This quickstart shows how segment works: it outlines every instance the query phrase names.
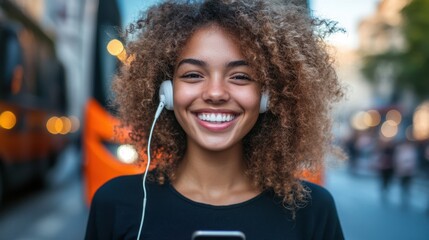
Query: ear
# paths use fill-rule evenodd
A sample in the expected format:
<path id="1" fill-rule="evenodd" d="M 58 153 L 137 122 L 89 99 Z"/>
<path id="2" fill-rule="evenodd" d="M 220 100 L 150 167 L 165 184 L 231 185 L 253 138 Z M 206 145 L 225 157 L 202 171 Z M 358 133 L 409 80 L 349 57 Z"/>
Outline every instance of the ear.
<path id="1" fill-rule="evenodd" d="M 166 80 L 164 81 L 163 81 L 160 87 L 160 88 L 159 94 L 161 102 L 163 99 L 165 106 L 165 108 L 169 110 L 173 110 L 173 90 L 172 81 L 170 80 Z"/>

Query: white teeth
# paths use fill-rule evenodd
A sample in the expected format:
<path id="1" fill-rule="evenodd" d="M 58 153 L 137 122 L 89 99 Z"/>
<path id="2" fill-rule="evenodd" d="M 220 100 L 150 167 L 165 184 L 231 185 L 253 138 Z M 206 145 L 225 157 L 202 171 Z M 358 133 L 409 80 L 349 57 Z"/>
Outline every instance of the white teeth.
<path id="1" fill-rule="evenodd" d="M 223 122 L 227 122 L 231 121 L 236 117 L 232 114 L 226 114 L 222 113 L 217 114 L 213 113 L 199 113 L 198 116 L 198 118 L 204 121 L 221 123 Z"/>

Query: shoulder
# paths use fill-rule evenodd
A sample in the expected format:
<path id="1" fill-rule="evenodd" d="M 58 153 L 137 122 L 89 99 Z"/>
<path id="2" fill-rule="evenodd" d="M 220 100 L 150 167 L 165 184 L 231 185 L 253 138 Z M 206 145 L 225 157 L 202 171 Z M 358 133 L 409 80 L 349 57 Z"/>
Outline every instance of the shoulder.
<path id="1" fill-rule="evenodd" d="M 333 198 L 331 193 L 325 188 L 319 185 L 310 182 L 304 181 L 302 181 L 302 185 L 309 191 L 310 197 L 307 202 L 308 206 L 309 207 L 314 211 L 336 211 L 335 203 L 334 198 Z"/>
<path id="2" fill-rule="evenodd" d="M 315 239 L 344 239 L 344 238 L 334 199 L 330 192 L 325 188 L 319 185 L 312 183 L 303 181 L 302 183 L 306 189 L 310 192 L 310 197 L 307 202 L 305 207 L 297 211 L 297 220 L 301 222 L 301 226 L 305 226 L 312 229 L 313 236 L 319 236 Z"/>
<path id="3" fill-rule="evenodd" d="M 123 227 L 134 222 L 138 222 L 138 214 L 136 214 L 141 208 L 141 200 L 142 192 L 141 188 L 142 178 L 142 174 L 137 175 L 130 175 L 117 177 L 108 181 L 97 190 L 93 198 L 91 203 L 85 239 L 123 239 L 123 237 L 114 237 L 127 227 Z M 121 221 L 124 219 L 130 220 L 129 222 L 125 221 Z"/>
<path id="4" fill-rule="evenodd" d="M 309 191 L 311 205 L 315 205 L 316 206 L 321 205 L 326 206 L 327 204 L 330 205 L 334 204 L 334 199 L 331 193 L 325 188 L 319 185 L 310 182 L 304 181 L 302 181 L 302 185 Z"/>
<path id="5" fill-rule="evenodd" d="M 135 188 L 139 183 L 140 185 L 142 181 L 142 177 L 141 173 L 136 175 L 127 175 L 116 177 L 108 181 L 104 184 L 102 185 L 98 191 L 98 192 L 103 193 L 109 193 L 113 191 L 125 191 L 131 188 Z"/>
<path id="6" fill-rule="evenodd" d="M 141 188 L 142 181 L 142 177 L 141 173 L 136 175 L 127 175 L 116 177 L 108 181 L 101 186 L 96 192 L 94 196 L 93 202 L 97 202 L 98 203 L 102 202 L 106 203 L 115 202 L 121 199 L 127 199 L 128 196 L 133 195 L 133 196 L 140 193 L 139 189 Z"/>
<path id="7" fill-rule="evenodd" d="M 322 186 L 309 182 L 305 181 L 301 181 L 301 185 L 303 186 L 305 190 L 308 194 L 304 200 L 300 202 L 296 202 L 296 213 L 298 218 L 305 219 L 309 217 L 314 218 L 322 217 L 327 214 L 336 214 L 336 208 L 334 199 L 331 193 L 327 189 Z M 274 204 L 284 208 L 283 201 L 283 197 L 276 195 L 272 189 L 266 194 L 271 203 L 270 199 L 274 199 Z M 285 208 L 289 209 L 288 207 Z"/>

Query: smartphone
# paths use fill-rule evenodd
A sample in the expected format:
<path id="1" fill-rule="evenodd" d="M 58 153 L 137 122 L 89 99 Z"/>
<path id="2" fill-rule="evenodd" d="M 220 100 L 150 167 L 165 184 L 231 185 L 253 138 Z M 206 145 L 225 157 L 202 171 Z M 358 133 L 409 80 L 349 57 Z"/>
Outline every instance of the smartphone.
<path id="1" fill-rule="evenodd" d="M 194 232 L 192 236 L 192 240 L 245 240 L 245 234 L 239 231 L 208 231 L 200 230 L 195 232 Z"/>

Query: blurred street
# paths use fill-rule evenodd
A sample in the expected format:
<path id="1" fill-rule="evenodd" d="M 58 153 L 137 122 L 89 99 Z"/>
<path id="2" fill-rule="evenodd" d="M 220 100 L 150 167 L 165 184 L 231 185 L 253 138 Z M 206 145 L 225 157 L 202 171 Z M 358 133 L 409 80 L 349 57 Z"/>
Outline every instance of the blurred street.
<path id="1" fill-rule="evenodd" d="M 429 215 L 427 211 L 428 197 L 429 192 L 427 183 L 421 180 L 414 181 L 410 195 L 410 202 L 407 208 L 402 207 L 401 202 L 399 185 L 395 180 L 387 197 L 388 201 L 382 202 L 378 178 L 374 175 L 369 174 L 350 175 L 344 166 L 329 167 L 326 182 L 326 186 L 334 196 L 346 238 L 350 240 L 378 240 L 382 239 L 397 240 L 407 239 L 418 240 L 425 240 L 429 234 Z M 84 203 L 82 184 L 79 170 L 80 166 L 78 161 L 79 155 L 75 149 L 69 148 L 63 156 L 56 176 L 52 177 L 56 179 L 54 185 L 45 190 L 33 191 L 18 199 L 7 202 L 0 212 L 0 239 L 17 240 L 54 240 L 61 239 L 68 240 L 83 239 L 88 211 Z"/>
<path id="2" fill-rule="evenodd" d="M 25 193 L 21 193 L 11 199 L 6 199 L 6 201 L 0 210 L 0 239 L 15 240 L 72 240 L 83 239 L 84 230 L 86 225 L 88 212 L 87 208 L 84 204 L 82 186 L 80 174 L 80 162 L 78 152 L 74 147 L 69 147 L 62 155 L 54 175 L 50 176 L 52 180 L 52 185 L 42 189 L 28 189 Z"/>

